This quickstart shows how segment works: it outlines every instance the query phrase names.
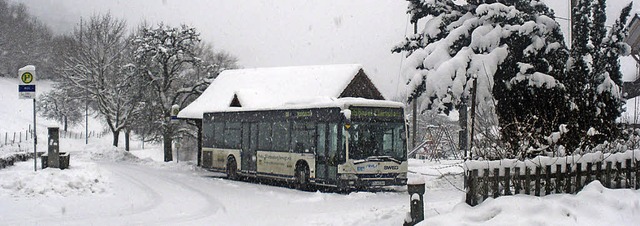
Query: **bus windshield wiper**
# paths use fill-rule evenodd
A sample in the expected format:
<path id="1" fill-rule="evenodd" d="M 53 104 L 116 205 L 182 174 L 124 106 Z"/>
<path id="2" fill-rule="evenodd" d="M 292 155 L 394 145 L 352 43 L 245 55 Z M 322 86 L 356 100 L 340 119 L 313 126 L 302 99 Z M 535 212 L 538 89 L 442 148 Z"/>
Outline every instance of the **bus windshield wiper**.
<path id="1" fill-rule="evenodd" d="M 390 156 L 371 156 L 366 158 L 367 161 L 392 161 L 399 164 L 402 162 Z"/>

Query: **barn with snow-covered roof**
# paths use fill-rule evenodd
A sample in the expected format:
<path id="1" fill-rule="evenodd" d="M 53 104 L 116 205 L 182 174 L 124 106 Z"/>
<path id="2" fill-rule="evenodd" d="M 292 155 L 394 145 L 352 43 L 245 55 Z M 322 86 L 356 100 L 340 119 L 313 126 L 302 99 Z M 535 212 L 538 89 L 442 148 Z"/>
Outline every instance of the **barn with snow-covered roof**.
<path id="1" fill-rule="evenodd" d="M 227 70 L 222 72 L 196 100 L 181 110 L 178 115 L 179 119 L 195 120 L 198 130 L 198 149 L 202 149 L 202 124 L 203 114 L 207 112 L 219 112 L 258 109 L 276 109 L 288 106 L 335 100 L 341 98 L 360 98 L 376 100 L 386 100 L 366 74 L 361 65 L 355 64 L 343 64 L 341 65 L 325 65 L 280 67 Z M 198 165 L 201 161 L 200 150 L 198 152 Z"/>

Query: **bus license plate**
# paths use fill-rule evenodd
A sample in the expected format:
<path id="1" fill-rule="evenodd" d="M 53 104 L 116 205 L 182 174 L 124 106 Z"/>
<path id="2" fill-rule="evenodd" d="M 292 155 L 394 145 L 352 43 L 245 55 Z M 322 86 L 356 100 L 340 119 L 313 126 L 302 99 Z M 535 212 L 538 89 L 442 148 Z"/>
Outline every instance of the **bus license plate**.
<path id="1" fill-rule="evenodd" d="M 383 186 L 385 185 L 385 181 L 374 181 L 370 184 L 373 186 Z"/>

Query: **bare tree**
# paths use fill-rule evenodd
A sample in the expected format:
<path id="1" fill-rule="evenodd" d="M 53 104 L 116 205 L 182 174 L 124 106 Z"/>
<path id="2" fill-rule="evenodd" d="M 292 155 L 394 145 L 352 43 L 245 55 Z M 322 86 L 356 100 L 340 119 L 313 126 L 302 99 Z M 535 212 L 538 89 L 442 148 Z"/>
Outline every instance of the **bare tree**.
<path id="1" fill-rule="evenodd" d="M 136 85 L 134 73 L 126 73 L 132 68 L 125 63 L 128 43 L 125 36 L 126 23 L 122 20 L 116 19 L 109 14 L 92 16 L 88 24 L 82 24 L 74 31 L 73 38 L 74 45 L 67 50 L 62 57 L 63 64 L 57 68 L 64 80 L 59 84 L 60 88 L 76 90 L 81 98 L 90 98 L 93 102 L 92 107 L 104 118 L 113 135 L 113 145 L 118 146 L 119 133 L 126 128 L 131 120 L 131 116 L 136 108 Z"/>
<path id="2" fill-rule="evenodd" d="M 172 142 L 178 132 L 180 127 L 171 121 L 170 112 L 173 105 L 183 104 L 194 95 L 198 95 L 209 83 L 209 78 L 198 71 L 198 65 L 201 65 L 202 59 L 197 56 L 197 49 L 200 39 L 196 29 L 183 25 L 179 27 L 169 27 L 162 24 L 155 28 L 143 28 L 134 40 L 136 65 L 140 74 L 146 82 L 147 92 L 145 106 L 153 108 L 146 110 L 154 112 L 151 116 L 155 126 L 161 129 L 164 149 L 164 160 L 168 162 L 173 160 Z"/>
<path id="3" fill-rule="evenodd" d="M 41 96 L 38 100 L 38 111 L 40 115 L 46 118 L 55 120 L 63 125 L 63 129 L 66 133 L 69 125 L 76 125 L 83 121 L 83 116 L 80 108 L 77 107 L 81 105 L 81 100 L 73 97 L 74 95 L 69 94 L 67 89 L 60 89 L 58 90 L 54 90 Z"/>

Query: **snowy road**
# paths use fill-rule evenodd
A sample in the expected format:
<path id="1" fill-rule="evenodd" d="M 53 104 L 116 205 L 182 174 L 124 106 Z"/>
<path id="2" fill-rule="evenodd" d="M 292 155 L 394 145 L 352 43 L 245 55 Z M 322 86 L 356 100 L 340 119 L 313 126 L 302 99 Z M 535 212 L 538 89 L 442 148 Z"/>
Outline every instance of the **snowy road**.
<path id="1" fill-rule="evenodd" d="M 32 195 L 20 196 L 0 194 L 0 212 L 1 224 L 12 225 L 91 225 L 286 225 L 397 225 L 401 223 L 408 208 L 408 195 L 404 192 L 381 192 L 377 193 L 359 192 L 346 195 L 342 194 L 313 192 L 304 192 L 282 187 L 234 181 L 213 177 L 214 173 L 194 169 L 186 166 L 141 162 L 119 161 L 102 161 L 92 162 L 85 158 L 76 160 L 76 168 L 63 171 L 52 169 L 39 171 L 39 175 L 50 174 L 60 177 L 86 177 L 79 172 L 96 171 L 101 175 L 101 180 L 108 180 L 103 192 L 73 195 L 58 195 L 59 191 L 36 192 Z M 33 167 L 32 163 L 21 163 L 7 171 L 0 172 L 0 178 L 22 169 L 28 172 Z M 64 189 L 72 189 L 78 182 L 65 182 Z M 46 186 L 46 182 L 38 186 Z M 20 186 L 30 186 L 26 183 Z"/>

